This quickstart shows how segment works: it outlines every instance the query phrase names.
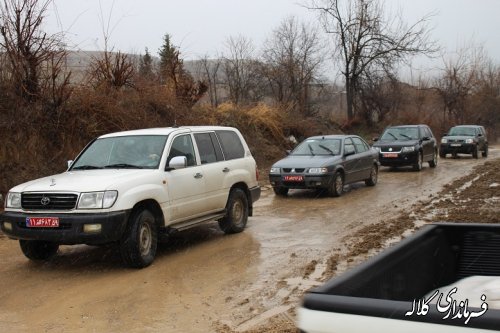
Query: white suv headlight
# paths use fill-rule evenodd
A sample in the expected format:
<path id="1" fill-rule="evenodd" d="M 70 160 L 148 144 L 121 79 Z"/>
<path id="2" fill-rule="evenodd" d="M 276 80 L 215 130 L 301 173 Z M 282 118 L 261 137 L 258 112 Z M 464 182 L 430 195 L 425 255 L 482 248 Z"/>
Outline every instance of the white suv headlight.
<path id="1" fill-rule="evenodd" d="M 402 153 L 413 152 L 415 151 L 415 147 L 413 146 L 409 146 L 411 147 L 402 147 L 401 153 L 402 151 Z"/>
<path id="2" fill-rule="evenodd" d="M 5 207 L 8 208 L 21 208 L 21 193 L 13 192 L 8 192 L 7 197 L 5 201 Z"/>
<path id="3" fill-rule="evenodd" d="M 271 167 L 273 168 L 270 168 L 270 174 L 280 174 L 280 168 L 275 167 Z"/>
<path id="4" fill-rule="evenodd" d="M 85 192 L 80 194 L 80 198 L 78 202 L 77 209 L 97 209 L 110 208 L 115 202 L 118 195 L 118 191 L 103 191 L 101 192 Z"/>
<path id="5" fill-rule="evenodd" d="M 326 168 L 310 168 L 308 171 L 308 173 L 321 174 L 327 173 L 328 171 L 328 169 Z"/>

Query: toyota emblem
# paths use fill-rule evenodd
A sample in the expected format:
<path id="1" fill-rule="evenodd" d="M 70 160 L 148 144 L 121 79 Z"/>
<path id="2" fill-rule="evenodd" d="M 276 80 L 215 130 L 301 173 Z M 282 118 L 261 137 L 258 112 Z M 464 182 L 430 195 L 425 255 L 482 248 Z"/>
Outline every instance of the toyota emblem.
<path id="1" fill-rule="evenodd" d="M 43 196 L 41 200 L 41 204 L 44 206 L 48 205 L 50 202 L 50 198 L 46 196 Z"/>

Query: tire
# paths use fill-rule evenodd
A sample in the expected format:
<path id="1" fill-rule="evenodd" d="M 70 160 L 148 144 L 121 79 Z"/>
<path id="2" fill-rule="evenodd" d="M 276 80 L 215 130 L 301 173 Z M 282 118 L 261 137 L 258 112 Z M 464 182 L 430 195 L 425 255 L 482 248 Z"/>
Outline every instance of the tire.
<path id="1" fill-rule="evenodd" d="M 472 152 L 472 157 L 476 159 L 478 159 L 478 150 L 477 146 L 475 146 Z"/>
<path id="2" fill-rule="evenodd" d="M 342 174 L 338 172 L 336 172 L 333 176 L 331 184 L 329 188 L 328 189 L 328 194 L 333 197 L 338 197 L 342 195 L 343 191 L 344 183 L 344 179 Z"/>
<path id="3" fill-rule="evenodd" d="M 371 169 L 370 176 L 371 177 L 365 180 L 365 184 L 368 186 L 374 186 L 377 184 L 378 180 L 378 166 L 375 164 L 374 164 Z"/>
<path id="4" fill-rule="evenodd" d="M 433 155 L 433 159 L 428 162 L 430 167 L 433 168 L 435 168 L 437 166 L 438 162 L 437 155 L 437 151 L 435 151 Z"/>
<path id="5" fill-rule="evenodd" d="M 120 242 L 120 252 L 124 263 L 128 266 L 134 268 L 143 268 L 149 266 L 154 260 L 157 248 L 157 227 L 154 215 L 148 209 L 141 209 L 133 212 L 129 219 L 129 221 L 125 233 Z"/>
<path id="6" fill-rule="evenodd" d="M 488 157 L 488 147 L 486 144 L 484 151 L 483 150 L 482 155 L 484 158 Z"/>
<path id="7" fill-rule="evenodd" d="M 444 151 L 440 151 L 439 154 L 440 158 L 446 158 L 446 153 Z"/>
<path id="8" fill-rule="evenodd" d="M 219 220 L 219 226 L 222 231 L 227 234 L 239 233 L 245 229 L 247 223 L 249 210 L 248 199 L 244 191 L 238 188 L 231 189 L 226 207 L 226 216 Z"/>
<path id="9" fill-rule="evenodd" d="M 423 154 L 419 150 L 417 158 L 417 162 L 413 165 L 413 170 L 417 171 L 421 171 L 422 170 L 423 160 Z"/>
<path id="10" fill-rule="evenodd" d="M 281 187 L 281 186 L 279 187 L 273 187 L 273 190 L 276 195 L 281 196 L 287 196 L 289 189 L 285 187 Z"/>
<path id="11" fill-rule="evenodd" d="M 44 241 L 30 240 L 19 240 L 20 246 L 22 251 L 25 256 L 31 260 L 38 261 L 44 261 L 49 259 L 56 255 L 59 247 L 59 244 L 51 242 Z"/>

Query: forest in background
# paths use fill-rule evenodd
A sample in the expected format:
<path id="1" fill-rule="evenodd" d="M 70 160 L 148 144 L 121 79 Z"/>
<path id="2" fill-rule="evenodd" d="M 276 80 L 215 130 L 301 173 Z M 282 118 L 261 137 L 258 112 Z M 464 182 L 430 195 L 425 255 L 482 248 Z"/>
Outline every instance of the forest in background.
<path id="1" fill-rule="evenodd" d="M 368 141 L 389 124 L 427 123 L 438 138 L 454 124 L 474 123 L 486 126 L 491 142 L 498 138 L 500 119 L 500 67 L 492 61 L 481 47 L 468 46 L 443 59 L 443 66 L 435 75 L 421 78 L 411 84 L 403 82 L 398 73 L 400 63 L 415 55 L 432 55 L 440 49 L 428 38 L 427 19 L 408 25 L 400 20 L 396 25 L 385 19 L 380 0 L 349 0 L 347 10 L 335 0 L 322 0 L 306 2 L 307 7 L 318 10 L 320 26 L 316 27 L 301 22 L 295 17 L 287 18 L 271 32 L 266 44 L 257 49 L 246 36 L 229 36 L 219 57 L 214 58 L 206 56 L 195 62 L 185 62 L 179 47 L 173 44 L 171 35 L 166 33 L 157 58 L 146 47 L 143 55 L 131 55 L 115 50 L 107 36 L 104 51 L 91 53 L 83 66 L 75 65 L 70 56 L 75 54 L 65 48 L 64 34 L 49 35 L 43 31 L 43 18 L 50 0 L 1 0 L 0 57 L 0 131 L 2 138 L 0 149 L 0 193 L 5 194 L 13 185 L 38 177 L 64 171 L 67 160 L 73 159 L 88 142 L 100 134 L 138 128 L 192 125 L 225 125 L 240 128 L 261 168 L 267 167 L 282 156 L 293 145 L 288 138 L 292 135 L 299 140 L 311 135 L 343 133 L 352 133 L 364 136 Z M 322 75 L 327 61 L 334 61 L 339 68 L 342 84 L 334 84 Z"/>

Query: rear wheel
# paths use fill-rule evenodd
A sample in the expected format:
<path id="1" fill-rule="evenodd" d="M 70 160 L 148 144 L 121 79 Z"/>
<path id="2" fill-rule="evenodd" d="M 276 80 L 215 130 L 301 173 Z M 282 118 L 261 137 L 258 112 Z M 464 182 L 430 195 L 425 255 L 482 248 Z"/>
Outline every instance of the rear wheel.
<path id="1" fill-rule="evenodd" d="M 344 184 L 344 179 L 342 174 L 338 172 L 336 172 L 333 177 L 332 182 L 328 190 L 329 195 L 334 197 L 338 197 L 342 195 Z"/>
<path id="2" fill-rule="evenodd" d="M 21 249 L 24 255 L 31 260 L 40 261 L 47 260 L 54 256 L 58 252 L 59 244 L 51 242 L 44 241 L 30 240 L 21 240 L 19 241 Z"/>
<path id="3" fill-rule="evenodd" d="M 423 161 L 423 157 L 422 152 L 418 152 L 417 160 L 415 164 L 413 165 L 413 169 L 416 171 L 421 171 L 422 169 Z"/>
<path id="4" fill-rule="evenodd" d="M 365 184 L 368 186 L 374 186 L 377 184 L 378 178 L 378 166 L 374 164 L 372 167 L 370 174 L 370 178 L 369 178 L 365 180 Z"/>
<path id="5" fill-rule="evenodd" d="M 141 209 L 132 213 L 126 230 L 120 242 L 120 250 L 122 259 L 126 265 L 135 268 L 142 268 L 150 265 L 153 261 L 155 257 L 157 248 L 157 229 L 155 217 L 148 209 Z"/>
<path id="6" fill-rule="evenodd" d="M 288 188 L 279 186 L 280 187 L 273 187 L 273 190 L 275 194 L 281 196 L 285 196 L 287 195 L 289 190 Z"/>
<path id="7" fill-rule="evenodd" d="M 248 215 L 249 212 L 248 199 L 244 191 L 238 188 L 235 188 L 231 190 L 226 207 L 226 214 L 223 218 L 219 220 L 219 226 L 223 232 L 228 233 L 226 234 L 237 233 L 243 231 L 247 223 Z"/>

